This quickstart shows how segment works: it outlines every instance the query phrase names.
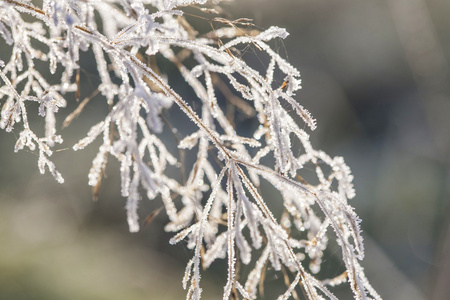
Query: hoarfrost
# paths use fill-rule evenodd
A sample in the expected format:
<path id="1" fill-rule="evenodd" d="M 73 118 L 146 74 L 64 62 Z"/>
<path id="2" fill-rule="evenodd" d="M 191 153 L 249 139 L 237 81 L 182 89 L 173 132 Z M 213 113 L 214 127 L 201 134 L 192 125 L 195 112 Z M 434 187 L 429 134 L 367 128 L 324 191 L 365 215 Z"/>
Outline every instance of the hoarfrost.
<path id="1" fill-rule="evenodd" d="M 302 123 L 314 131 L 317 121 L 294 97 L 301 87 L 300 72 L 274 51 L 269 44 L 274 39 L 284 39 L 289 35 L 285 29 L 274 26 L 262 32 L 258 31 L 249 19 L 227 20 L 220 17 L 201 18 L 213 31 L 200 33 L 189 23 L 184 11 L 186 5 L 200 8 L 204 13 L 215 14 L 216 7 L 205 6 L 206 0 L 42 1 L 40 7 L 32 1 L 0 0 L 0 37 L 6 47 L 11 47 L 11 58 L 0 58 L 0 100 L 1 104 L 0 129 L 21 131 L 13 151 L 27 149 L 38 152 L 38 167 L 41 173 L 48 171 L 61 183 L 65 181 L 51 160 L 55 145 L 64 142 L 58 131 L 58 117 L 69 102 L 80 97 L 80 60 L 86 51 L 92 51 L 98 73 L 99 84 L 92 95 L 79 103 L 78 109 L 65 120 L 66 127 L 98 92 L 108 110 L 103 120 L 92 125 L 89 131 L 73 146 L 73 150 L 81 150 L 102 139 L 88 175 L 88 184 L 93 187 L 95 197 L 111 156 L 120 162 L 121 193 L 126 199 L 126 217 L 131 233 L 140 230 L 138 203 L 146 198 L 163 203 L 168 219 L 165 229 L 174 233 L 171 245 L 187 240 L 187 247 L 193 250 L 193 256 L 187 264 L 182 283 L 189 299 L 201 299 L 201 265 L 206 269 L 216 260 L 227 259 L 228 271 L 223 293 L 224 300 L 239 295 L 254 300 L 259 296 L 258 288 L 268 267 L 280 272 L 292 271 L 294 280 L 287 283 L 286 289 L 279 299 L 287 299 L 301 290 L 309 299 L 336 298 L 327 287 L 347 282 L 356 299 L 380 298 L 365 277 L 360 261 L 364 254 L 359 218 L 347 201 L 355 196 L 350 169 L 341 157 L 331 157 L 324 152 L 313 148 Z M 314 277 L 325 262 L 323 258 L 330 239 L 337 239 L 346 271 L 341 276 L 319 280 Z M 254 47 L 271 58 L 263 74 L 245 63 L 237 46 Z M 196 128 L 183 136 L 166 115 L 175 106 L 185 115 L 185 121 Z M 168 85 L 172 80 L 159 70 L 156 58 L 162 58 L 180 73 L 187 84 Z M 39 103 L 38 114 L 45 119 L 45 135 L 39 138 L 35 125 L 29 123 L 30 102 Z M 47 63 L 51 74 L 61 71 L 60 82 L 51 85 L 34 67 L 37 61 Z M 304 166 L 314 164 L 318 185 L 306 183 L 301 176 Z M 236 115 L 255 118 L 259 126 L 242 131 L 235 119 Z M 271 198 L 261 193 L 261 178 L 280 192 Z M 169 130 L 177 142 L 177 147 L 170 147 L 162 134 Z M 238 259 L 252 268 L 245 278 L 239 272 Z M 185 164 L 185 150 L 194 153 L 195 161 L 188 169 Z M 284 213 L 280 216 L 272 214 L 274 204 L 284 205 Z M 192 92 L 190 98 L 183 98 L 180 92 L 187 88 Z M 293 151 L 294 139 L 302 145 L 301 151 Z"/>

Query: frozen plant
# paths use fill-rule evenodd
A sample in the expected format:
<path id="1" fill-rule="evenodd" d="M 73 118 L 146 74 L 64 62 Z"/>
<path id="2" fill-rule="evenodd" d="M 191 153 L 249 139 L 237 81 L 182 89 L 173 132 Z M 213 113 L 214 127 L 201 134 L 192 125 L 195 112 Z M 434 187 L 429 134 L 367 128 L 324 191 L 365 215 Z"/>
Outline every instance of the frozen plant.
<path id="1" fill-rule="evenodd" d="M 205 0 L 84 0 L 35 1 L 0 0 L 0 45 L 11 50 L 10 58 L 0 57 L 0 74 L 1 128 L 7 131 L 21 129 L 14 151 L 26 148 L 38 152 L 38 164 L 41 174 L 48 170 L 60 184 L 65 181 L 51 160 L 52 149 L 64 139 L 58 134 L 56 115 L 65 107 L 68 99 L 79 99 L 79 61 L 88 51 L 93 54 L 101 83 L 96 87 L 109 111 L 102 121 L 93 125 L 85 137 L 72 147 L 74 151 L 81 150 L 97 139 L 103 140 L 89 172 L 88 182 L 97 194 L 108 158 L 115 157 L 120 163 L 121 193 L 126 199 L 127 219 L 131 233 L 139 230 L 138 205 L 143 197 L 162 202 L 169 221 L 165 229 L 175 234 L 169 243 L 175 244 L 184 241 L 194 254 L 187 264 L 182 284 L 187 291 L 187 299 L 201 299 L 201 273 L 217 259 L 227 260 L 228 274 L 224 284 L 223 299 L 235 298 L 254 299 L 261 296 L 260 291 L 268 268 L 283 275 L 287 289 L 278 299 L 298 298 L 299 290 L 308 299 L 336 299 L 329 287 L 348 282 L 355 299 L 380 298 L 367 280 L 360 264 L 364 253 L 358 217 L 348 202 L 354 195 L 350 170 L 341 157 L 332 157 L 312 147 L 304 123 L 313 131 L 317 124 L 308 111 L 293 98 L 300 87 L 299 71 L 269 47 L 270 40 L 287 38 L 288 32 L 275 26 L 263 31 L 256 30 L 248 19 L 229 20 L 224 18 L 217 0 L 207 4 Z M 179 139 L 177 152 L 167 147 L 161 138 L 165 125 L 176 136 L 181 134 L 163 117 L 161 112 L 180 109 L 187 117 L 185 122 L 194 124 L 193 131 Z M 324 278 L 319 272 L 331 237 L 340 248 L 345 272 L 334 278 Z M 168 82 L 170 78 L 160 72 L 154 62 L 156 58 L 170 63 L 177 69 L 196 96 L 188 101 Z M 241 58 L 238 48 L 253 47 L 261 57 L 267 56 L 268 63 L 263 73 L 252 68 Z M 38 136 L 28 120 L 29 102 L 38 103 L 38 114 L 45 119 L 45 136 Z M 234 121 L 234 115 L 244 115 L 259 122 L 259 127 L 242 129 Z M 58 83 L 53 84 L 34 66 L 38 63 L 47 65 L 51 74 L 60 74 Z M 188 21 L 196 15 L 210 27 L 209 32 L 199 33 Z M 305 164 L 315 169 L 316 183 L 307 183 L 300 175 Z M 278 197 L 262 195 L 260 187 L 262 179 L 278 191 Z M 82 110 L 89 98 L 85 99 L 63 122 L 66 127 Z M 189 168 L 184 159 L 187 152 L 196 158 Z M 285 211 L 276 215 L 271 211 L 280 205 Z M 242 265 L 248 265 L 249 272 L 241 274 Z"/>

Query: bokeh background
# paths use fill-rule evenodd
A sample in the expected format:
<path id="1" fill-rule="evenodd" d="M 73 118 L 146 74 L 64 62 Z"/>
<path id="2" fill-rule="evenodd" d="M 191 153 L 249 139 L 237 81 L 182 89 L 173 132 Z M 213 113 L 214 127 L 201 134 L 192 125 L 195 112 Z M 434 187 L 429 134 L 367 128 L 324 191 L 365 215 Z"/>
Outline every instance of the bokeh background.
<path id="1" fill-rule="evenodd" d="M 373 286 L 386 299 L 447 299 L 450 294 L 450 258 L 449 203 L 450 105 L 450 1 L 444 0 L 276 0 L 248 0 L 226 3 L 225 8 L 235 18 L 250 17 L 261 29 L 276 25 L 287 29 L 291 36 L 274 44 L 276 50 L 302 72 L 303 87 L 297 98 L 318 120 L 318 129 L 310 135 L 313 145 L 332 155 L 343 156 L 353 172 L 357 196 L 351 203 L 362 220 L 367 255 L 363 264 Z M 125 200 L 119 197 L 117 164 L 111 159 L 98 201 L 94 202 L 87 181 L 87 173 L 97 148 L 93 145 L 80 153 L 67 149 L 100 119 L 99 111 L 107 111 L 101 101 L 92 101 L 79 119 L 61 133 L 67 137 L 65 143 L 53 158 L 67 182 L 61 186 L 49 175 L 39 175 L 35 154 L 24 151 L 14 154 L 13 149 L 19 130 L 11 133 L 0 132 L 0 299 L 185 299 L 181 281 L 185 263 L 193 255 L 184 245 L 168 246 L 169 235 L 162 230 L 166 217 L 162 214 L 136 234 L 129 233 L 125 217 Z M 220 299 L 225 270 L 214 266 L 203 278 L 206 299 Z M 86 59 L 82 69 L 86 96 L 96 81 L 95 68 Z M 143 200 L 141 207 L 142 219 L 161 204 Z"/>

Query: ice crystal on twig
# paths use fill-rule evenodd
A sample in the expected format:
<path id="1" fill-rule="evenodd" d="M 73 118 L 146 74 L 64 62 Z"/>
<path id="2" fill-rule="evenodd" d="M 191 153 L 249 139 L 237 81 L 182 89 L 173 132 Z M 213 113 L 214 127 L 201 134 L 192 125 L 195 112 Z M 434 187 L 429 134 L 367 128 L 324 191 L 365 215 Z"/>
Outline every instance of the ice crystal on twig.
<path id="1" fill-rule="evenodd" d="M 356 299 L 380 298 L 366 279 L 360 261 L 364 255 L 359 219 L 347 200 L 355 196 L 350 170 L 341 157 L 332 157 L 312 147 L 304 123 L 311 130 L 316 129 L 316 121 L 307 110 L 293 98 L 300 87 L 299 71 L 269 47 L 272 40 L 285 38 L 289 35 L 285 29 L 273 26 L 263 31 L 256 30 L 249 19 L 228 20 L 214 14 L 221 10 L 216 6 L 203 7 L 205 0 L 42 1 L 41 7 L 31 1 L 0 0 L 0 36 L 11 50 L 11 56 L 0 59 L 0 99 L 2 103 L 0 127 L 6 131 L 21 130 L 14 151 L 26 148 L 39 152 L 38 164 L 41 174 L 48 170 L 62 184 L 63 178 L 51 160 L 52 148 L 63 139 L 57 134 L 56 117 L 72 93 L 79 99 L 80 60 L 85 52 L 92 51 L 100 82 L 95 92 L 103 96 L 109 113 L 72 147 L 79 151 L 99 139 L 103 139 L 88 174 L 88 183 L 98 192 L 109 156 L 115 157 L 120 162 L 121 194 L 127 198 L 127 219 L 130 231 L 138 231 L 140 226 L 138 208 L 141 198 L 161 199 L 168 218 L 166 230 L 174 232 L 171 245 L 187 240 L 187 247 L 193 249 L 193 257 L 188 262 L 182 283 L 187 292 L 187 299 L 201 299 L 201 267 L 206 268 L 219 259 L 227 260 L 228 269 L 222 298 L 238 297 L 256 299 L 263 289 L 263 281 L 269 266 L 284 276 L 286 289 L 279 299 L 286 299 L 300 291 L 309 299 L 336 298 L 328 288 L 347 280 Z M 329 239 L 335 239 L 341 250 L 341 255 L 346 271 L 336 278 L 324 278 L 320 272 Z M 174 88 L 151 60 L 157 58 L 166 60 L 175 66 L 195 95 L 194 99 L 184 99 L 178 88 Z M 176 106 L 187 116 L 185 121 L 194 125 L 193 132 L 182 136 L 161 113 Z M 239 47 L 252 47 L 270 59 L 263 72 L 249 66 L 239 53 Z M 45 118 L 45 136 L 39 137 L 28 122 L 29 102 L 38 102 L 38 115 Z M 227 110 L 229 106 L 260 123 L 253 132 L 239 129 Z M 50 73 L 60 72 L 60 82 L 51 85 L 35 68 L 36 62 L 47 63 Z M 169 149 L 162 137 L 165 122 L 178 140 L 178 150 Z M 267 199 L 260 191 L 261 180 L 266 181 L 279 191 L 278 198 Z M 314 166 L 318 183 L 308 183 L 300 176 L 304 165 Z M 189 17 L 201 18 L 212 31 L 200 33 L 189 24 Z M 87 105 L 89 96 L 65 120 L 63 126 L 67 126 Z M 195 153 L 195 162 L 185 175 L 184 151 Z M 274 202 L 282 203 L 284 210 L 282 216 L 272 213 Z M 184 11 L 187 6 L 199 8 L 201 17 Z M 250 266 L 246 279 L 240 274 L 241 264 Z M 167 171 L 179 167 L 182 177 Z M 292 143 L 301 144 L 301 151 L 293 151 Z M 202 108 L 194 112 L 193 105 Z"/>

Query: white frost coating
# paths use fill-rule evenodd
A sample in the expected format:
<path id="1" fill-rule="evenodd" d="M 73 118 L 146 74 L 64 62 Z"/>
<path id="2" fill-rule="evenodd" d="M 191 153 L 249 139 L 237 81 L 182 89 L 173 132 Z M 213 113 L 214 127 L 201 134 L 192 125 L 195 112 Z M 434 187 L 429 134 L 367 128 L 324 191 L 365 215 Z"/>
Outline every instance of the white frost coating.
<path id="1" fill-rule="evenodd" d="M 350 169 L 341 157 L 332 157 L 312 146 L 307 132 L 316 128 L 316 121 L 295 96 L 301 88 L 300 72 L 270 47 L 270 41 L 289 36 L 285 29 L 274 26 L 261 32 L 247 19 L 227 20 L 213 14 L 217 8 L 206 4 L 206 0 L 164 0 L 56 1 L 44 0 L 40 8 L 32 1 L 0 1 L 0 43 L 12 56 L 0 59 L 0 129 L 19 133 L 13 151 L 26 149 L 37 153 L 39 172 L 49 171 L 59 183 L 65 181 L 51 159 L 62 139 L 59 126 L 60 115 L 68 100 L 78 107 L 68 118 L 76 126 L 76 117 L 85 110 L 97 109 L 99 118 L 85 119 L 91 128 L 80 137 L 72 150 L 81 150 L 88 146 L 98 148 L 88 175 L 88 184 L 92 186 L 96 197 L 110 160 L 117 159 L 120 165 L 121 193 L 126 199 L 126 217 L 131 233 L 140 230 L 138 202 L 150 199 L 164 207 L 168 221 L 164 229 L 173 233 L 170 244 L 184 243 L 193 252 L 181 281 L 189 299 L 200 299 L 202 269 L 220 261 L 227 264 L 227 276 L 224 280 L 223 299 L 235 298 L 260 299 L 259 288 L 267 270 L 277 276 L 289 269 L 292 275 L 279 299 L 286 299 L 301 292 L 308 299 L 337 299 L 326 287 L 347 282 L 356 299 L 380 299 L 367 280 L 360 262 L 364 255 L 363 241 L 359 224 L 360 220 L 348 201 L 355 196 Z M 327 262 L 328 244 L 333 239 L 340 248 L 345 273 L 337 278 L 327 278 L 321 270 Z M 255 54 L 270 58 L 264 71 L 260 72 L 248 65 L 239 49 L 256 48 Z M 98 75 L 81 71 L 78 65 L 91 47 Z M 50 73 L 61 74 L 59 82 L 52 83 L 33 66 L 48 64 Z M 206 26 L 194 27 L 188 23 L 197 8 L 211 15 L 197 19 Z M 28 121 L 29 113 L 43 117 L 43 130 L 36 130 L 37 125 Z M 274 193 L 266 196 L 262 184 L 270 184 Z M 303 179 L 304 174 L 316 176 L 312 184 Z M 242 264 L 249 265 L 249 272 L 240 273 Z M 274 214 L 271 210 L 282 207 L 284 212 Z M 79 85 L 88 79 L 90 86 Z M 159 68 L 172 72 L 164 74 Z M 184 79 L 175 81 L 176 75 Z M 320 273 L 321 281 L 314 277 Z M 192 4 L 196 9 L 185 8 Z"/>
<path id="2" fill-rule="evenodd" d="M 290 34 L 286 31 L 286 29 L 275 26 L 271 26 L 270 28 L 259 34 L 256 38 L 262 41 L 268 41 L 278 37 L 284 39 Z"/>
<path id="3" fill-rule="evenodd" d="M 170 10 L 176 7 L 182 6 L 186 6 L 194 4 L 205 4 L 206 2 L 206 0 L 164 0 L 165 4 L 165 8 L 166 10 Z"/>

